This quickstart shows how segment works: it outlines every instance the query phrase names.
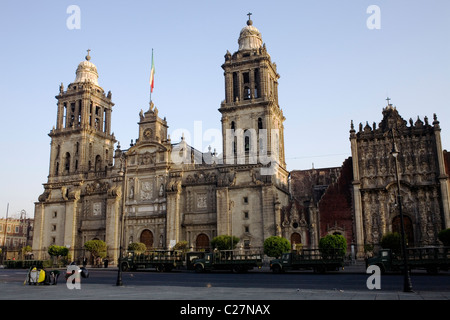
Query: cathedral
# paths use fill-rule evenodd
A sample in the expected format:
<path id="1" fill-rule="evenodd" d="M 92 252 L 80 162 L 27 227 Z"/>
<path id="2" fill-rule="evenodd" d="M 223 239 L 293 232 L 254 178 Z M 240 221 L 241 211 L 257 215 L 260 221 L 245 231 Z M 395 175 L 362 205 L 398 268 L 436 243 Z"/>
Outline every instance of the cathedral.
<path id="1" fill-rule="evenodd" d="M 284 114 L 278 103 L 278 74 L 259 32 L 249 18 L 238 39 L 239 48 L 235 53 L 226 52 L 222 66 L 224 72 L 225 98 L 220 105 L 223 152 L 199 152 L 183 140 L 173 144 L 168 133 L 168 121 L 159 116 L 159 110 L 151 100 L 148 110 L 139 112 L 138 137 L 128 149 L 123 149 L 112 132 L 111 117 L 114 105 L 111 92 L 105 92 L 98 82 L 97 68 L 91 61 L 90 52 L 77 68 L 75 80 L 66 87 L 61 83 L 57 97 L 57 123 L 50 132 L 51 148 L 48 180 L 35 206 L 33 250 L 37 259 L 46 259 L 49 245 L 67 246 L 74 260 L 84 255 L 83 246 L 87 240 L 98 239 L 106 241 L 109 259 L 117 261 L 120 247 L 135 242 L 142 242 L 149 248 L 167 249 L 184 240 L 192 250 L 210 249 L 211 240 L 218 235 L 231 235 L 239 238 L 239 246 L 243 248 L 261 248 L 265 239 L 271 236 L 283 236 L 293 244 L 301 244 L 305 247 L 317 247 L 319 238 L 327 234 L 342 234 L 361 256 L 365 244 L 377 244 L 384 233 L 398 229 L 398 216 L 393 159 L 391 153 L 394 137 L 400 152 L 399 161 L 405 216 L 410 244 L 432 244 L 437 242 L 437 232 L 450 226 L 449 209 L 449 158 L 441 146 L 439 121 L 435 115 L 432 124 L 418 120 L 408 126 L 391 104 L 383 109 L 383 119 L 378 126 L 360 125 L 358 133 L 352 123 L 350 133 L 351 155 L 341 167 L 287 171 L 284 148 Z"/>
<path id="2" fill-rule="evenodd" d="M 139 112 L 139 135 L 135 142 L 127 151 L 121 148 L 111 130 L 112 95 L 99 86 L 97 69 L 89 55 L 78 65 L 75 81 L 66 88 L 61 84 L 57 100 L 57 123 L 48 135 L 52 138 L 48 182 L 44 184 L 44 191 L 35 205 L 35 227 L 33 248 L 40 256 L 45 255 L 45 248 L 53 244 L 67 246 L 75 258 L 82 252 L 77 252 L 87 240 L 98 239 L 107 242 L 109 258 L 117 259 L 123 231 L 124 247 L 133 242 L 142 242 L 149 248 L 170 248 L 180 241 L 187 241 L 190 247 L 197 250 L 210 248 L 210 240 L 219 235 L 231 235 L 239 238 L 241 248 L 260 248 L 267 237 L 281 234 L 281 208 L 288 202 L 289 192 L 284 150 L 283 123 L 285 119 L 278 103 L 278 73 L 258 30 L 249 19 L 239 35 L 239 50 L 232 54 L 227 51 L 222 66 L 225 78 L 225 98 L 220 105 L 223 141 L 223 152 L 219 155 L 214 152 L 202 153 L 188 145 L 183 138 L 177 143 L 172 143 L 168 134 L 168 122 L 159 116 L 158 108 L 151 102 L 148 110 Z"/>

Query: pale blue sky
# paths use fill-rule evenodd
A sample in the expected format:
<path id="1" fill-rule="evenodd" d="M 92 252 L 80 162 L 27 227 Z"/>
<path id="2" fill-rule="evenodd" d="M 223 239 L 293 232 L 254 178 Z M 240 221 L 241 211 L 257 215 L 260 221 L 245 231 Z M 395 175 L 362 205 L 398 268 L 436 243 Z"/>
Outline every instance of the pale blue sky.
<path id="1" fill-rule="evenodd" d="M 285 115 L 285 152 L 289 170 L 325 167 L 340 166 L 350 154 L 349 134 L 350 122 L 380 122 L 388 94 L 404 119 L 437 115 L 442 127 L 443 149 L 450 149 L 450 0 L 414 1 L 393 0 L 297 1 L 197 1 L 17 1 L 3 0 L 0 5 L 0 98 L 0 135 L 2 144 L 0 191 L 0 217 L 5 217 L 8 202 L 10 216 L 25 208 L 29 217 L 34 215 L 34 203 L 43 190 L 42 184 L 47 180 L 50 151 L 50 139 L 47 135 L 56 121 L 56 96 L 61 82 L 66 86 L 75 79 L 76 66 L 85 58 L 87 48 L 91 49 L 91 60 L 98 68 L 100 85 L 107 91 L 111 90 L 114 103 L 112 126 L 116 137 L 125 148 L 138 134 L 139 110 L 148 108 L 151 52 L 154 48 L 156 69 L 153 99 L 161 116 L 167 118 L 170 132 L 182 128 L 193 132 L 194 121 L 202 121 L 203 132 L 209 129 L 220 129 L 220 114 L 217 109 L 224 98 L 223 62 L 226 51 L 235 52 L 238 48 L 237 39 L 246 22 L 248 12 L 252 12 L 253 25 L 258 28 L 281 77 L 279 81 L 279 101 Z M 68 5 L 78 5 L 81 12 L 81 29 L 69 30 L 66 25 Z M 381 8 L 381 30 L 369 30 L 365 23 L 370 16 L 366 11 L 371 4 Z M 172 141 L 177 142 L 179 137 L 171 135 Z"/>

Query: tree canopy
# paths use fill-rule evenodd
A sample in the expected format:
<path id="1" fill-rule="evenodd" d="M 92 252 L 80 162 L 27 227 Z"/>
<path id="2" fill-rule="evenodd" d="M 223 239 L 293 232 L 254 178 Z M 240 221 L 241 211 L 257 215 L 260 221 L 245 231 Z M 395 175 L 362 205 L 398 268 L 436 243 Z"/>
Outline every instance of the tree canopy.
<path id="1" fill-rule="evenodd" d="M 234 249 L 239 241 L 239 238 L 234 236 L 232 237 L 228 235 L 221 235 L 216 237 L 211 240 L 211 245 L 214 249 L 223 250 L 229 250 Z"/>
<path id="2" fill-rule="evenodd" d="M 69 250 L 67 247 L 63 246 L 51 245 L 50 247 L 49 245 L 48 251 L 49 255 L 53 257 L 63 257 L 68 255 L 69 251 Z"/>
<path id="3" fill-rule="evenodd" d="M 330 234 L 323 237 L 319 240 L 319 249 L 323 255 L 337 255 L 344 256 L 347 250 L 347 242 L 344 236 L 343 236 L 339 234 Z"/>
<path id="4" fill-rule="evenodd" d="M 265 240 L 263 245 L 264 247 L 264 252 L 267 256 L 277 258 L 281 257 L 282 254 L 290 251 L 291 247 L 290 243 L 286 238 L 277 236 L 271 236 Z"/>
<path id="5" fill-rule="evenodd" d="M 106 249 L 107 247 L 105 242 L 101 240 L 90 240 L 85 242 L 84 247 L 95 257 L 99 257 L 103 258 L 106 257 Z"/>

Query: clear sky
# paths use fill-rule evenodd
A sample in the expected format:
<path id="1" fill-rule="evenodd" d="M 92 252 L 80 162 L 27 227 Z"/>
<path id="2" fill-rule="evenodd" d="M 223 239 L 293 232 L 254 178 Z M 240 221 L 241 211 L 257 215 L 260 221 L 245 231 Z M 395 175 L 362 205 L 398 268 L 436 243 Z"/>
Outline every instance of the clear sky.
<path id="1" fill-rule="evenodd" d="M 156 68 L 155 87 L 152 97 L 161 117 L 167 117 L 172 142 L 178 142 L 180 129 L 193 133 L 194 122 L 201 121 L 203 133 L 210 129 L 220 129 L 220 104 L 224 97 L 224 82 L 222 65 L 226 51 L 235 52 L 240 30 L 245 26 L 248 12 L 252 13 L 253 25 L 258 28 L 281 77 L 279 81 L 279 102 L 285 116 L 285 150 L 288 169 L 293 170 L 338 166 L 350 155 L 349 131 L 351 123 L 380 122 L 387 95 L 405 120 L 437 116 L 441 123 L 443 148 L 450 150 L 450 0 L 418 1 L 414 0 L 276 1 L 199 0 L 155 1 L 40 1 L 2 0 L 0 7 L 0 135 L 2 150 L 0 161 L 0 217 L 5 217 L 9 202 L 9 217 L 25 209 L 28 217 L 34 217 L 34 203 L 43 191 L 42 183 L 47 181 L 50 151 L 50 138 L 48 134 L 56 122 L 56 97 L 61 83 L 66 87 L 74 81 L 76 66 L 84 59 L 87 49 L 91 49 L 91 60 L 98 68 L 100 85 L 106 92 L 111 90 L 114 104 L 112 130 L 124 149 L 138 134 L 139 110 L 148 110 L 151 55 L 153 47 Z M 80 10 L 79 28 L 69 28 L 67 23 L 77 26 L 70 5 L 76 5 Z M 202 148 L 222 143 L 202 140 Z M 376 5 L 381 11 L 368 10 L 371 5 Z"/>

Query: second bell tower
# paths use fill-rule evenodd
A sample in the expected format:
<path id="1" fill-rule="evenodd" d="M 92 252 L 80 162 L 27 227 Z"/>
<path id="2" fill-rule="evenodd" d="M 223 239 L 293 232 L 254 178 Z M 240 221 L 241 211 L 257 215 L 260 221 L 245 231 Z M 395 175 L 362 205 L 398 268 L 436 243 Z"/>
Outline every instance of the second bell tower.
<path id="1" fill-rule="evenodd" d="M 283 113 L 278 103 L 278 83 L 279 75 L 276 69 L 276 64 L 272 62 L 261 37 L 259 30 L 253 26 L 253 22 L 249 19 L 246 26 L 241 30 L 238 42 L 240 48 L 233 54 L 227 51 L 223 65 L 225 80 L 225 98 L 219 110 L 222 114 L 223 155 L 225 164 L 251 164 L 262 163 L 266 165 L 271 164 L 285 169 L 284 140 Z"/>
<path id="2" fill-rule="evenodd" d="M 49 182 L 54 182 L 66 180 L 68 176 L 86 175 L 92 173 L 99 175 L 105 172 L 109 166 L 112 166 L 113 156 L 113 148 L 116 141 L 111 131 L 111 118 L 112 108 L 114 104 L 111 100 L 111 93 L 105 94 L 103 89 L 99 86 L 97 68 L 90 60 L 89 50 L 85 60 L 78 65 L 75 81 L 68 86 L 66 91 L 61 83 L 59 95 L 56 96 L 58 104 L 56 128 L 53 128 L 49 135 L 52 139 L 51 146 L 51 155 L 49 175 Z"/>

